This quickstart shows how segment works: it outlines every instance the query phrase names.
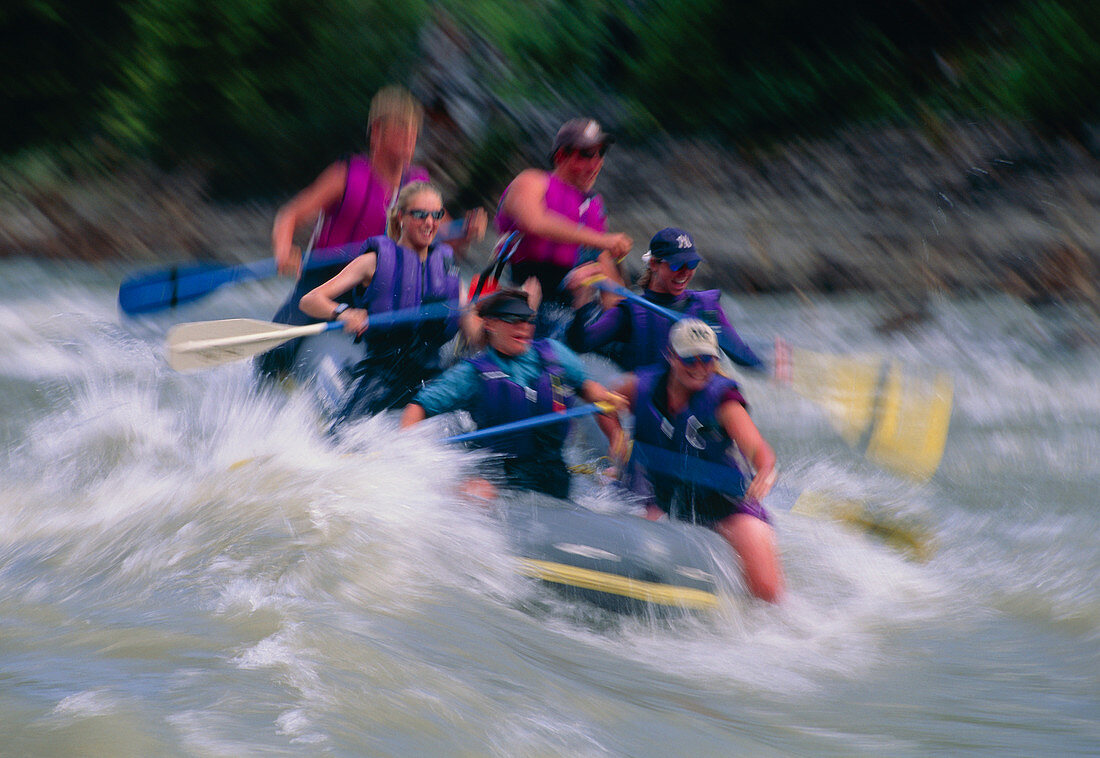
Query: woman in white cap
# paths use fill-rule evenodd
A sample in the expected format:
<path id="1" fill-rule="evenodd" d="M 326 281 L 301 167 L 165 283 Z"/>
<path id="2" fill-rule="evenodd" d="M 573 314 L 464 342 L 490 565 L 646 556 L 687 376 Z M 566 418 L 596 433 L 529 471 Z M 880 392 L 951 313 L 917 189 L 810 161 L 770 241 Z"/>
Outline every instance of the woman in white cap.
<path id="1" fill-rule="evenodd" d="M 634 439 L 627 474 L 628 485 L 648 497 L 647 518 L 655 519 L 664 515 L 709 526 L 726 539 L 740 557 L 749 591 L 756 597 L 775 603 L 781 597 L 784 583 L 773 531 L 761 502 L 775 482 L 775 454 L 747 413 L 746 402 L 735 382 L 716 373 L 719 348 L 714 330 L 698 319 L 685 319 L 676 323 L 670 331 L 665 363 L 647 368 L 628 378 L 616 391 L 625 396 L 635 416 Z"/>

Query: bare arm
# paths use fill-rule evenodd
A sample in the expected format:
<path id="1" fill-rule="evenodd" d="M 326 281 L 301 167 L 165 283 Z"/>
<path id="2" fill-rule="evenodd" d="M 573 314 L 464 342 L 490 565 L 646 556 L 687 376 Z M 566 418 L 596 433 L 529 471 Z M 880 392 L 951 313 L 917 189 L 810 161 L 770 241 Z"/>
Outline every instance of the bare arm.
<path id="1" fill-rule="evenodd" d="M 609 390 L 596 382 L 587 379 L 579 390 L 582 397 L 590 402 L 610 403 L 615 411 L 599 414 L 596 418 L 597 424 L 609 441 L 609 453 L 614 460 L 621 461 L 625 458 L 626 440 L 618 414 L 619 411 L 627 409 L 628 401 L 626 397 L 616 392 Z"/>
<path id="2" fill-rule="evenodd" d="M 592 380 L 587 380 L 581 385 L 579 393 L 581 397 L 593 403 L 605 403 L 610 405 L 617 411 L 627 409 L 627 399 L 623 396 L 606 388 L 602 385 Z"/>
<path id="3" fill-rule="evenodd" d="M 776 479 L 775 466 L 776 458 L 773 450 L 763 437 L 742 404 L 733 400 L 722 403 L 717 412 L 717 418 L 743 454 L 753 466 L 755 473 L 746 492 L 746 497 L 759 500 L 768 494 Z"/>
<path id="4" fill-rule="evenodd" d="M 400 427 L 405 428 L 414 425 L 422 421 L 426 418 L 426 413 L 423 407 L 415 403 L 411 403 L 405 407 L 400 420 Z"/>
<path id="5" fill-rule="evenodd" d="M 625 255 L 632 246 L 632 241 L 626 234 L 606 234 L 578 224 L 547 208 L 545 200 L 549 179 L 545 172 L 529 169 L 517 176 L 504 198 L 503 210 L 514 219 L 522 232 L 554 241 L 582 245 L 608 251 L 617 259 Z"/>
<path id="6" fill-rule="evenodd" d="M 293 236 L 299 226 L 312 220 L 328 206 L 340 201 L 346 188 L 348 167 L 346 163 L 340 162 L 331 165 L 320 174 L 316 180 L 279 209 L 274 220 L 272 231 L 272 245 L 275 259 L 280 274 L 299 273 L 301 265 L 301 251 L 293 243 Z"/>
<path id="7" fill-rule="evenodd" d="M 331 319 L 338 304 L 336 299 L 360 284 L 365 286 L 369 284 L 375 272 L 377 263 L 377 254 L 370 252 L 359 256 L 353 260 L 336 276 L 312 290 L 301 298 L 298 306 L 302 312 L 319 319 Z M 349 308 L 336 318 L 345 324 L 345 330 L 354 333 L 359 333 L 367 329 L 368 315 L 365 309 Z"/>
<path id="8" fill-rule="evenodd" d="M 476 208 L 466 212 L 461 230 L 457 236 L 440 237 L 439 240 L 451 246 L 456 256 L 459 260 L 465 259 L 469 245 L 484 238 L 487 225 L 487 214 L 483 208 Z M 440 227 L 444 230 L 452 219 L 448 213 Z"/>

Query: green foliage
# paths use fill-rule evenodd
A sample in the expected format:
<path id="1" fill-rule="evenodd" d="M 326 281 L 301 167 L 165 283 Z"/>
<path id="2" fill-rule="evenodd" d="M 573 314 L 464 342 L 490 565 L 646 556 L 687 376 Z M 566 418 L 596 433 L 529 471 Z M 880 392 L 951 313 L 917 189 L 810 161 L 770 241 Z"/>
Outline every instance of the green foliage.
<path id="1" fill-rule="evenodd" d="M 960 66 L 964 69 L 963 99 L 967 107 L 1009 117 L 1033 120 L 1046 130 L 1075 132 L 1080 123 L 1100 116 L 1100 6 L 1093 2 L 1042 0 L 1024 4 L 1004 24 L 1004 33 L 988 40 L 982 48 L 967 55 Z"/>
<path id="2" fill-rule="evenodd" d="M 623 27 L 621 19 L 629 13 L 624 3 L 613 0 L 521 0 L 505 5 L 496 0 L 445 0 L 443 4 L 450 15 L 466 28 L 490 40 L 510 64 L 511 81 L 492 83 L 504 95 L 551 100 L 563 94 L 570 96 L 593 96 L 599 89 L 593 82 L 606 83 L 607 74 L 618 68 L 617 34 Z"/>
<path id="3" fill-rule="evenodd" d="M 342 0 L 319 3 L 302 0 L 224 0 L 209 4 L 185 0 L 133 1 L 126 8 L 140 41 L 124 67 L 123 86 L 112 91 L 110 105 L 103 113 L 103 124 L 114 139 L 171 163 L 196 158 L 206 163 L 220 189 L 253 189 L 268 183 L 279 185 L 315 173 L 331 158 L 334 144 L 348 150 L 361 144 L 369 99 L 381 84 L 409 69 L 423 8 L 422 3 Z"/>
<path id="4" fill-rule="evenodd" d="M 672 131 L 709 134 L 721 138 L 760 141 L 827 129 L 849 120 L 895 118 L 907 112 L 917 100 L 943 83 L 934 63 L 934 48 L 966 40 L 980 24 L 989 3 L 943 1 L 930 7 L 920 3 L 869 4 L 855 0 L 814 3 L 793 0 L 751 5 L 712 0 L 683 0 L 679 2 L 653 1 L 631 26 L 637 37 L 636 54 L 626 65 L 630 75 L 624 88 L 655 118 Z M 941 16 L 952 18 L 954 25 L 943 25 Z"/>
<path id="5" fill-rule="evenodd" d="M 0 15 L 0 33 L 6 66 L 0 72 L 6 90 L 15 90 L 17 108 L 31 117 L 4 126 L 0 149 L 8 153 L 42 144 L 63 144 L 102 135 L 128 153 L 149 156 L 167 164 L 194 163 L 206 168 L 217 192 L 275 191 L 317 173 L 339 151 L 361 147 L 370 97 L 382 84 L 407 77 L 416 53 L 416 38 L 427 8 L 427 0 L 321 0 L 220 0 L 214 4 L 189 0 L 17 0 L 18 6 Z"/>
<path id="6" fill-rule="evenodd" d="M 120 52 L 133 44 L 135 35 L 128 26 L 125 12 L 120 3 L 102 3 L 97 0 L 6 0 L 0 9 L 0 92 L 3 98 L 5 117 L 0 128 L 0 155 L 42 145 L 48 146 L 79 138 L 94 128 L 96 113 L 105 90 L 119 83 Z"/>
<path id="7" fill-rule="evenodd" d="M 641 138 L 661 130 L 752 144 L 830 128 L 856 119 L 901 119 L 936 108 L 1032 120 L 1048 128 L 1071 131 L 1100 112 L 1100 6 L 1092 0 L 911 0 L 877 4 L 861 0 L 780 0 L 753 4 L 714 0 L 403 0 L 10 0 L 0 7 L 0 82 L 8 117 L 0 126 L 0 156 L 45 150 L 60 155 L 74 145 L 108 157 L 116 151 L 204 169 L 220 193 L 282 194 L 310 179 L 339 152 L 361 148 L 369 99 L 382 83 L 409 80 L 416 72 L 418 32 L 428 19 L 448 18 L 461 33 L 478 35 L 500 54 L 504 65 L 485 62 L 482 84 L 508 101 L 616 115 L 623 133 Z M 515 125 L 498 122 L 468 158 L 470 181 L 487 181 L 501 172 L 520 134 Z"/>

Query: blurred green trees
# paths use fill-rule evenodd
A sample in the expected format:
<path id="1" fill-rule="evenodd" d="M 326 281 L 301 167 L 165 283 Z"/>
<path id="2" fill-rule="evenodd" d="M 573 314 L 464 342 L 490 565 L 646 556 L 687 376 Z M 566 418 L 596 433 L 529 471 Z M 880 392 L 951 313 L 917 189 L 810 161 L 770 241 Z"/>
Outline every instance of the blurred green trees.
<path id="1" fill-rule="evenodd" d="M 641 138 L 655 128 L 728 142 L 757 144 L 797 134 L 823 132 L 854 120 L 909 120 L 920 114 L 1023 119 L 1049 130 L 1074 134 L 1100 114 L 1100 6 L 1091 0 L 900 0 L 886 4 L 860 0 L 780 0 L 755 4 L 713 0 L 413 0 L 219 0 L 8 0 L 0 11 L 0 79 L 7 116 L 0 125 L 0 154 L 7 156 L 71 147 L 153 159 L 165 165 L 199 166 L 220 193 L 276 195 L 307 180 L 339 152 L 361 147 L 369 97 L 384 82 L 410 80 L 416 70 L 421 27 L 444 12 L 462 33 L 478 35 L 502 55 L 509 73 L 484 77 L 480 84 L 506 102 L 574 103 L 576 110 L 610 114 L 626 134 Z"/>
<path id="2" fill-rule="evenodd" d="M 0 12 L 0 75 L 10 116 L 0 128 L 0 148 L 6 155 L 24 149 L 76 144 L 86 150 L 100 140 L 127 154 L 146 157 L 167 165 L 198 165 L 213 181 L 216 192 L 267 194 L 304 180 L 333 158 L 332 149 L 350 150 L 362 145 L 369 99 L 382 84 L 403 77 L 417 56 L 417 36 L 428 3 L 418 0 L 223 0 L 213 3 L 190 0 L 11 0 Z"/>

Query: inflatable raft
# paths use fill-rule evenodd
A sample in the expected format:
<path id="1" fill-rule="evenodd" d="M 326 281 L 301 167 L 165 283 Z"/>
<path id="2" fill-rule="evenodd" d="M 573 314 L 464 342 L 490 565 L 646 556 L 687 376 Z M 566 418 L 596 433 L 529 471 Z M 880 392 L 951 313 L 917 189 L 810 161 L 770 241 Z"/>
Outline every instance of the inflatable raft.
<path id="1" fill-rule="evenodd" d="M 326 417 L 332 419 L 345 408 L 356 381 L 353 371 L 354 367 L 367 356 L 363 342 L 356 342 L 350 334 L 338 329 L 305 338 L 301 341 L 288 374 L 294 383 L 305 388 L 315 399 L 320 409 Z"/>
<path id="2" fill-rule="evenodd" d="M 567 598 L 586 601 L 614 612 L 663 615 L 713 610 L 719 604 L 719 594 L 729 591 L 722 566 L 729 566 L 733 556 L 728 544 L 710 529 L 678 521 L 653 522 L 631 514 L 596 512 L 570 502 L 535 493 L 512 494 L 498 501 L 496 511 L 507 529 L 509 542 L 523 573 L 547 585 Z M 364 356 L 364 346 L 338 330 L 307 337 L 299 347 L 291 375 L 311 392 L 329 419 L 335 417 L 344 408 L 357 380 L 353 368 Z"/>
<path id="3" fill-rule="evenodd" d="M 724 539 L 709 529 L 682 522 L 654 522 L 635 515 L 599 513 L 568 502 L 539 495 L 527 494 L 500 503 L 499 510 L 523 573 L 549 585 L 567 598 L 584 600 L 614 612 L 662 615 L 713 610 L 719 604 L 719 595 L 729 592 L 723 566 L 728 566 L 733 554 Z"/>

